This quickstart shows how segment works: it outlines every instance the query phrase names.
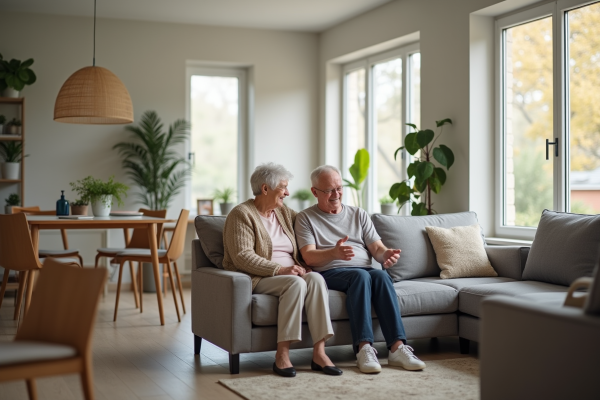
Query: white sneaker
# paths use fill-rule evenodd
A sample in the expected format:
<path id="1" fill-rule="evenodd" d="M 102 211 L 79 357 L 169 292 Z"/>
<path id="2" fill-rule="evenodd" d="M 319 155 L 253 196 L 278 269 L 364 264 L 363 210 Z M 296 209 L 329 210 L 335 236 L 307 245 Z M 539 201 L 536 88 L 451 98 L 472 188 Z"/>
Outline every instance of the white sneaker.
<path id="1" fill-rule="evenodd" d="M 413 354 L 413 348 L 409 346 L 401 344 L 395 352 L 390 352 L 388 359 L 388 364 L 392 366 L 398 366 L 402 367 L 407 370 L 423 370 L 427 365 Z"/>
<path id="2" fill-rule="evenodd" d="M 381 367 L 377 358 L 377 351 L 369 344 L 365 344 L 357 354 L 357 365 L 360 371 L 364 373 L 377 373 L 381 372 Z"/>

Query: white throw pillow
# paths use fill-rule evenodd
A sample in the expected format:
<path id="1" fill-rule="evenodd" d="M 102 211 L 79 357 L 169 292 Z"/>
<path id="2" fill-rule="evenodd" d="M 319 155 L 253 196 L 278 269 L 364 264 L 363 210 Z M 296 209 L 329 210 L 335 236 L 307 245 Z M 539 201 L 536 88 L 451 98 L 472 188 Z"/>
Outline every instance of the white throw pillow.
<path id="1" fill-rule="evenodd" d="M 481 236 L 481 231 L 478 223 L 470 226 L 462 226 L 450 228 L 446 228 L 427 226 L 426 229 L 436 255 L 437 262 L 442 271 L 440 275 L 442 279 L 460 278 L 467 277 L 496 277 L 498 275 L 491 265 L 485 251 Z"/>

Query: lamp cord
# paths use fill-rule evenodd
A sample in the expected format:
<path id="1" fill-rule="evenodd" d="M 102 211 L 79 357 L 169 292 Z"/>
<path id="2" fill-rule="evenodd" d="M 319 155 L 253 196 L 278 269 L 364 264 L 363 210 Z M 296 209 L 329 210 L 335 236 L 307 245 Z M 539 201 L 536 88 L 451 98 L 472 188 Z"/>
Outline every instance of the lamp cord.
<path id="1" fill-rule="evenodd" d="M 96 24 L 96 0 L 94 0 L 94 21 L 93 40 L 93 66 L 95 66 L 95 42 Z"/>

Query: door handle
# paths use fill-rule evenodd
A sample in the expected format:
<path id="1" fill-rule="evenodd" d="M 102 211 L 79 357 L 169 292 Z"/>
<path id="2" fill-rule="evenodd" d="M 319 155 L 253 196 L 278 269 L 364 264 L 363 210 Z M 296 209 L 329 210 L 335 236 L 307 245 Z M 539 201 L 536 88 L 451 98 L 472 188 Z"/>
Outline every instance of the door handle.
<path id="1" fill-rule="evenodd" d="M 559 139 L 557 138 L 556 137 L 554 142 L 550 142 L 549 139 L 546 139 L 546 160 L 549 160 L 549 146 L 553 144 L 554 148 L 555 157 L 558 157 L 559 153 L 559 148 L 558 143 L 559 145 Z"/>

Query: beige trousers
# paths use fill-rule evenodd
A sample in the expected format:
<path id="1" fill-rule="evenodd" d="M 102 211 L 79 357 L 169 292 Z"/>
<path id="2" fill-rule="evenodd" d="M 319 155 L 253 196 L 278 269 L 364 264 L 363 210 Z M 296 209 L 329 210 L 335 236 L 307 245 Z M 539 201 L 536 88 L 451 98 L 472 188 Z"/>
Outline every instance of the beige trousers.
<path id="1" fill-rule="evenodd" d="M 278 335 L 277 342 L 288 341 L 301 341 L 302 309 L 305 308 L 310 332 L 314 343 L 323 339 L 327 340 L 334 335 L 330 318 L 327 286 L 324 279 L 319 273 L 311 272 L 302 277 L 289 275 L 285 275 L 261 278 L 253 293 L 262 294 L 267 294 L 279 297 L 278 320 Z"/>

